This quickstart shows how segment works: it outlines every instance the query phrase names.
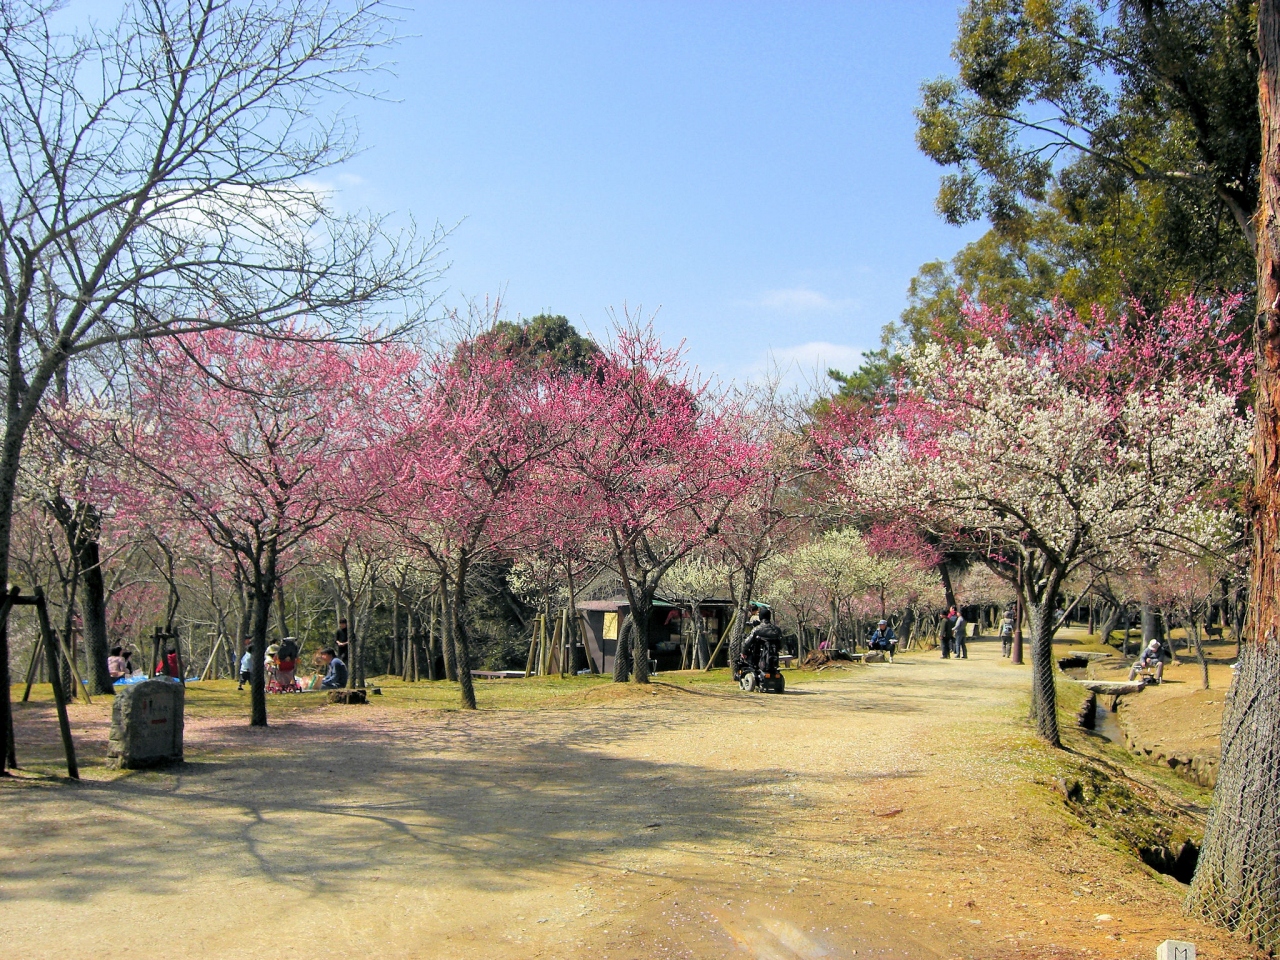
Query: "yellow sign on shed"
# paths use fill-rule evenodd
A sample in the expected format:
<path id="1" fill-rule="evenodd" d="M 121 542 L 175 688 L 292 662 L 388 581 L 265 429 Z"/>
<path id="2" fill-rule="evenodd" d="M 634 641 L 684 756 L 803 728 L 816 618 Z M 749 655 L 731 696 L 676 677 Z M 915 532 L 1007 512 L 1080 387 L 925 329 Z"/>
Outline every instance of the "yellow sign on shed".
<path id="1" fill-rule="evenodd" d="M 602 637 L 607 640 L 618 640 L 618 612 L 605 612 L 604 615 Z"/>

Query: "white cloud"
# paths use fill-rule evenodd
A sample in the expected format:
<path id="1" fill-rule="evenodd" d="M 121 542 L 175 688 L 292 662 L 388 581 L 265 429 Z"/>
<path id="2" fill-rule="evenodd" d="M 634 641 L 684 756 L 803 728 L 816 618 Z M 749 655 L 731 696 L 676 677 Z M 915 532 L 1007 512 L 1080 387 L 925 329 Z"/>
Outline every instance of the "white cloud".
<path id="1" fill-rule="evenodd" d="M 817 369 L 825 375 L 827 369 L 834 368 L 844 371 L 856 369 L 860 364 L 865 351 L 854 347 L 822 341 L 815 341 L 771 351 L 772 356 L 779 366 L 793 366 L 803 372 Z"/>
<path id="2" fill-rule="evenodd" d="M 865 351 L 855 347 L 823 341 L 812 341 L 794 346 L 773 349 L 743 370 L 744 379 L 750 381 L 775 380 L 786 388 L 798 388 L 809 392 L 830 393 L 833 384 L 827 377 L 827 371 L 832 368 L 845 372 L 856 370 L 861 363 Z"/>
<path id="3" fill-rule="evenodd" d="M 829 312 L 843 309 L 853 304 L 853 300 L 841 299 L 834 299 L 820 292 L 803 287 L 768 290 L 759 298 L 758 305 L 767 309 L 791 314 Z"/>

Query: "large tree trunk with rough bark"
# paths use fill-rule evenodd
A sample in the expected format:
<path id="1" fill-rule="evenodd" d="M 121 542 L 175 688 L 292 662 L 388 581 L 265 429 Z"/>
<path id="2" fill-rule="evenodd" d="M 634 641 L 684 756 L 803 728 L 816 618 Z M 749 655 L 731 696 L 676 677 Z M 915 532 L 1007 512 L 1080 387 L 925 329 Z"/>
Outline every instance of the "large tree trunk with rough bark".
<path id="1" fill-rule="evenodd" d="M 615 653 L 613 669 L 613 681 L 617 683 L 624 683 L 629 679 L 631 672 L 631 653 L 633 644 L 634 622 L 629 613 L 618 630 L 618 636 L 615 642 Z"/>
<path id="2" fill-rule="evenodd" d="M 470 665 L 469 639 L 466 628 L 464 607 L 465 601 L 464 572 L 456 588 L 449 596 L 448 610 L 449 634 L 453 642 L 455 663 L 460 690 L 460 701 L 463 709 L 475 710 L 477 705 Z"/>
<path id="3" fill-rule="evenodd" d="M 957 605 L 953 584 L 945 557 L 937 564 L 936 568 L 938 573 L 944 590 L 945 602 L 947 609 Z"/>
<path id="4" fill-rule="evenodd" d="M 1257 217 L 1256 433 L 1253 450 L 1255 475 L 1251 511 L 1253 542 L 1249 614 L 1236 672 L 1224 709 L 1219 772 L 1204 841 L 1188 902 L 1190 911 L 1233 929 L 1271 952 L 1280 951 L 1280 0 L 1260 0 L 1258 6 L 1259 96 L 1262 131 L 1261 194 Z"/>
<path id="5" fill-rule="evenodd" d="M 633 610 L 630 617 L 632 621 L 632 648 L 631 652 L 632 664 L 632 683 L 648 684 L 650 676 L 648 642 L 650 617 L 652 608 L 650 601 L 646 598 L 641 600 L 638 610 Z"/>
<path id="6" fill-rule="evenodd" d="M 444 577 L 441 581 L 443 618 L 446 626 L 444 641 L 446 648 L 452 648 L 457 680 L 460 688 L 460 704 L 463 709 L 475 710 L 477 705 L 471 672 L 469 642 L 465 620 L 466 584 L 470 563 L 469 556 L 462 554 L 454 570 L 452 590 Z"/>
<path id="7" fill-rule="evenodd" d="M 1056 690 L 1052 644 L 1057 594 L 1047 590 L 1040 603 L 1029 603 L 1028 614 L 1031 631 L 1030 639 L 1033 683 L 1031 715 L 1035 723 L 1038 735 L 1050 745 L 1056 747 L 1061 746 L 1057 715 Z"/>

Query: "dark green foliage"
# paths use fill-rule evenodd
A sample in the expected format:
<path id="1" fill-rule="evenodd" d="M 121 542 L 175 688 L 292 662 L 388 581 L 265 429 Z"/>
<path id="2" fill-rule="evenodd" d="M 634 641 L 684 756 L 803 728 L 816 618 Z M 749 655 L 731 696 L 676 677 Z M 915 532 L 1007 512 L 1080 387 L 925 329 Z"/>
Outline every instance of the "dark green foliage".
<path id="1" fill-rule="evenodd" d="M 598 349 L 594 342 L 580 335 L 566 317 L 544 313 L 519 322 L 499 321 L 484 335 L 484 339 L 491 339 L 500 350 L 520 363 L 535 367 L 550 365 L 572 372 L 587 372 Z"/>
<path id="2" fill-rule="evenodd" d="M 852 373 L 847 374 L 835 369 L 828 370 L 826 375 L 838 385 L 837 396 L 843 400 L 868 402 L 881 395 L 891 383 L 901 363 L 901 357 L 886 346 L 878 350 L 864 353 L 859 368 Z M 815 407 L 815 413 L 821 416 L 829 402 L 821 399 Z"/>
<path id="3" fill-rule="evenodd" d="M 485 565 L 483 571 L 477 570 L 466 608 L 472 669 L 523 669 L 526 665 L 532 629 L 529 625 L 536 611 L 511 593 L 506 584 L 506 577 L 512 567 L 509 560 Z"/>
<path id="4" fill-rule="evenodd" d="M 961 293 L 988 304 L 1007 306 L 1014 321 L 1028 322 L 1058 299 L 1080 312 L 1097 303 L 1114 310 L 1130 296 L 1153 308 L 1178 295 L 1235 292 L 1251 297 L 1254 289 L 1253 226 L 1261 148 L 1258 109 L 1255 4 L 1247 0 L 972 0 L 962 9 L 954 51 L 959 75 L 925 83 L 917 112 L 919 148 L 950 171 L 943 176 L 937 202 L 940 213 L 952 224 L 988 219 L 993 229 L 947 262 L 927 262 L 912 281 L 900 322 L 886 326 L 883 350 L 870 354 L 855 374 L 832 373 L 842 398 L 865 398 L 891 378 L 894 353 L 937 337 L 961 335 Z M 1255 311 L 1248 301 L 1235 314 L 1246 325 Z"/>
<path id="5" fill-rule="evenodd" d="M 959 76 L 931 81 L 923 86 L 917 138 L 922 151 L 952 171 L 943 176 L 937 207 L 953 224 L 988 218 L 994 232 L 961 253 L 949 268 L 930 263 L 917 279 L 917 303 L 935 305 L 929 287 L 964 288 L 1022 313 L 1057 295 L 1077 307 L 1093 301 L 1113 305 L 1128 294 L 1153 303 L 1173 293 L 1250 290 L 1253 282 L 1252 217 L 1257 197 L 1260 150 L 1254 5 L 1244 0 L 1091 0 L 973 0 L 963 9 L 954 50 Z M 936 302 L 945 317 L 955 306 Z"/>

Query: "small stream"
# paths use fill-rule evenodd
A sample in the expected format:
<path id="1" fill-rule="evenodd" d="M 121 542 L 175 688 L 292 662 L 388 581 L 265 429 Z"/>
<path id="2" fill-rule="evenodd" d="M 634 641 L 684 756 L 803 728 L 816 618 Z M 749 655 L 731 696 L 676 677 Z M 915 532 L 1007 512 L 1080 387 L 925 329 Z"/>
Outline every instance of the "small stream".
<path id="1" fill-rule="evenodd" d="M 1096 696 L 1097 706 L 1094 717 L 1094 723 L 1090 730 L 1111 742 L 1124 746 L 1125 738 L 1117 716 L 1110 708 L 1113 698 L 1109 696 Z M 1074 679 L 1082 680 L 1089 679 L 1087 661 L 1085 666 L 1068 665 L 1060 668 L 1065 675 Z"/>
<path id="2" fill-rule="evenodd" d="M 1125 737 L 1118 719 L 1118 715 L 1109 709 L 1109 698 L 1099 698 L 1098 706 L 1095 716 L 1095 723 L 1092 732 L 1101 735 L 1111 742 L 1125 746 Z"/>

